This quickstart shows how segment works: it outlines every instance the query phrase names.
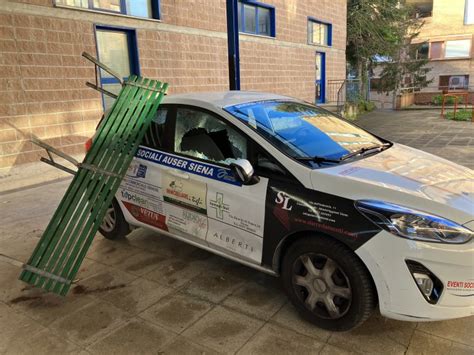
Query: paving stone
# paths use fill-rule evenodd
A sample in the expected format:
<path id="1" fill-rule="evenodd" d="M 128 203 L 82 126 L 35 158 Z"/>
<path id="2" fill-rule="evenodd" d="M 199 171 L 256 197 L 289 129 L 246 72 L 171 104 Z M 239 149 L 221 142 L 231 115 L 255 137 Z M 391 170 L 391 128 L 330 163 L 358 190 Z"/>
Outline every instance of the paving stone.
<path id="1" fill-rule="evenodd" d="M 317 327 L 303 319 L 298 313 L 291 303 L 288 303 L 279 310 L 270 320 L 271 324 L 272 322 L 281 326 L 316 339 L 323 342 L 327 341 L 331 334 L 331 332 L 325 330 Z"/>
<path id="2" fill-rule="evenodd" d="M 16 298 L 21 296 L 23 289 L 28 285 L 18 279 L 21 269 L 18 265 L 13 265 L 12 263 L 0 260 L 0 301 L 6 302 L 6 303 Z"/>
<path id="3" fill-rule="evenodd" d="M 198 248 L 170 237 L 165 236 L 157 232 L 152 231 L 139 228 L 135 230 L 127 236 L 127 240 L 130 245 L 146 251 L 157 251 L 161 254 L 170 257 L 183 257 L 197 250 Z"/>
<path id="4" fill-rule="evenodd" d="M 232 353 L 236 351 L 244 345 L 250 338 L 263 324 L 263 322 L 233 311 L 217 306 L 184 332 L 183 335 L 189 338 L 193 341 L 221 352 Z"/>
<path id="5" fill-rule="evenodd" d="M 355 352 L 346 350 L 329 344 L 325 344 L 323 348 L 320 353 L 320 355 L 339 355 L 358 354 Z"/>
<path id="6" fill-rule="evenodd" d="M 116 266 L 120 269 L 134 275 L 141 276 L 151 271 L 156 268 L 159 264 L 161 262 L 168 259 L 169 257 L 163 255 L 157 251 L 152 252 L 140 251 L 140 252 L 131 256 Z"/>
<path id="7" fill-rule="evenodd" d="M 104 238 L 100 239 L 101 235 L 98 235 L 87 255 L 89 259 L 95 260 L 101 263 L 112 266 L 122 264 L 135 254 L 139 253 L 141 250 L 132 246 L 128 245 L 126 241 L 111 241 Z"/>
<path id="8" fill-rule="evenodd" d="M 26 262 L 29 258 L 37 244 L 41 235 L 42 231 L 36 232 L 31 230 L 30 233 L 16 236 L 4 239 L 0 239 L 0 249 L 2 254 L 21 262 Z"/>
<path id="9" fill-rule="evenodd" d="M 427 333 L 473 347 L 474 347 L 474 338 L 473 334 L 474 324 L 474 317 L 469 317 L 451 320 L 440 322 L 424 322 L 419 324 L 417 328 L 422 331 Z"/>
<path id="10" fill-rule="evenodd" d="M 184 292 L 194 295 L 214 303 L 218 303 L 220 302 L 234 291 L 240 287 L 244 282 L 242 279 L 228 273 L 209 271 L 210 272 L 205 272 L 194 278 L 187 286 L 183 288 Z"/>
<path id="11" fill-rule="evenodd" d="M 205 263 L 197 261 L 192 262 L 184 258 L 169 258 L 159 263 L 157 268 L 142 276 L 145 278 L 159 283 L 169 287 L 179 288 L 194 278 L 207 269 Z"/>
<path id="12" fill-rule="evenodd" d="M 280 285 L 279 279 L 269 276 L 268 275 L 265 283 L 258 283 L 253 281 L 245 283 L 242 287 L 238 289 L 224 300 L 222 304 L 228 307 L 261 319 L 266 320 L 270 319 L 287 301 L 287 298 L 283 290 Z"/>
<path id="13" fill-rule="evenodd" d="M 181 333 L 183 331 L 209 311 L 213 306 L 211 303 L 201 300 L 189 295 L 181 293 L 177 293 L 169 297 L 164 298 L 159 302 L 151 307 L 140 313 L 140 317 L 160 325 L 177 333 Z"/>
<path id="14" fill-rule="evenodd" d="M 435 336 L 430 335 L 426 333 L 416 331 L 406 353 L 407 355 L 422 354 L 434 354 L 448 354 L 451 348 L 451 341 L 446 340 Z"/>
<path id="15" fill-rule="evenodd" d="M 186 354 L 193 355 L 214 355 L 221 354 L 216 351 L 201 345 L 194 343 L 187 339 L 182 336 L 178 336 L 176 339 L 169 344 L 164 346 L 160 351 L 159 354 L 166 355 L 182 355 Z"/>
<path id="16" fill-rule="evenodd" d="M 78 282 L 79 281 L 104 272 L 111 269 L 109 267 L 99 262 L 93 260 L 86 257 L 80 267 L 76 275 L 74 282 Z"/>
<path id="17" fill-rule="evenodd" d="M 175 291 L 170 288 L 148 280 L 142 279 L 137 279 L 132 282 L 121 287 L 112 288 L 106 291 L 97 293 L 97 297 L 98 297 L 110 303 L 128 313 L 131 315 L 135 315 L 159 301 L 163 297 Z"/>
<path id="18" fill-rule="evenodd" d="M 319 354 L 324 344 L 321 342 L 314 339 L 275 325 L 266 324 L 263 328 L 258 331 L 244 346 L 237 354 L 266 354 L 270 355 L 277 354 Z"/>
<path id="19" fill-rule="evenodd" d="M 103 338 L 113 330 L 130 318 L 119 309 L 103 301 L 95 300 L 94 302 L 67 315 L 63 318 L 54 322 L 49 327 L 56 332 L 58 336 L 69 339 L 72 342 L 81 346 L 85 346 L 99 339 Z"/>
<path id="20" fill-rule="evenodd" d="M 176 336 L 176 334 L 150 323 L 140 319 L 133 319 L 116 329 L 102 339 L 87 348 L 88 351 L 94 354 L 157 354 L 159 349 L 167 343 L 172 341 Z"/>
<path id="21" fill-rule="evenodd" d="M 450 355 L 470 355 L 474 354 L 474 347 L 472 347 L 454 342 L 453 341 L 449 352 Z"/>
<path id="22" fill-rule="evenodd" d="M 12 349 L 17 339 L 23 339 L 27 334 L 29 337 L 33 337 L 38 333 L 46 329 L 24 315 L 16 311 L 4 304 L 0 302 L 0 353 L 2 353 L 8 349 Z"/>
<path id="23" fill-rule="evenodd" d="M 95 300 L 90 296 L 72 293 L 65 297 L 43 291 L 42 289 L 34 288 L 25 284 L 25 288 L 23 288 L 21 294 L 17 297 L 9 300 L 7 304 L 11 305 L 15 309 L 19 310 L 29 317 L 35 320 L 42 325 L 47 326 L 56 321 L 66 316 L 72 312 L 93 302 Z"/>
<path id="24" fill-rule="evenodd" d="M 137 276 L 125 272 L 111 267 L 106 267 L 103 271 L 90 277 L 78 281 L 76 285 L 71 290 L 72 293 L 83 294 L 87 294 L 95 296 L 99 295 L 101 293 L 109 291 L 115 289 L 124 287 L 129 284 L 137 278 Z"/>
<path id="25" fill-rule="evenodd" d="M 80 347 L 64 339 L 59 338 L 58 336 L 54 335 L 52 331 L 48 329 L 45 329 L 33 335 L 25 334 L 11 339 L 6 349 L 5 354 L 19 355 L 20 354 L 31 354 L 34 352 L 35 355 L 66 354 L 79 354 L 81 351 Z"/>
<path id="26" fill-rule="evenodd" d="M 357 120 L 357 124 L 390 140 L 400 143 L 409 145 L 445 158 L 449 160 L 468 167 L 474 170 L 474 148 L 471 144 L 474 136 L 474 124 L 470 122 L 460 122 L 441 119 L 439 115 L 439 111 L 422 111 L 422 113 L 418 113 L 410 111 L 377 111 L 364 115 Z"/>
<path id="27" fill-rule="evenodd" d="M 375 314 L 370 318 L 361 326 L 351 331 L 345 332 L 334 332 L 329 339 L 328 343 L 335 346 L 340 347 L 348 351 L 377 354 L 383 351 L 384 354 L 403 354 L 406 350 L 417 323 L 401 322 L 381 317 L 379 314 Z"/>

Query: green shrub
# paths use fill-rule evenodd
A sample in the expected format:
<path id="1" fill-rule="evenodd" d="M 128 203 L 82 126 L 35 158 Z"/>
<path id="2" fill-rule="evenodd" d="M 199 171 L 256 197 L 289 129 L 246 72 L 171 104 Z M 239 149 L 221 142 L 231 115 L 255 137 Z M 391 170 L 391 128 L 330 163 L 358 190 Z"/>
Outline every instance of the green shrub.
<path id="1" fill-rule="evenodd" d="M 432 100 L 433 104 L 438 105 L 442 105 L 443 95 L 435 95 Z M 452 105 L 455 103 L 455 99 L 454 97 L 448 96 L 447 98 L 446 96 L 445 103 L 447 105 Z M 459 96 L 458 99 L 458 104 L 464 103 L 463 102 L 463 97 Z"/>
<path id="2" fill-rule="evenodd" d="M 472 112 L 473 111 L 464 109 L 456 112 L 456 116 L 454 118 L 454 111 L 450 111 L 446 113 L 446 118 L 451 120 L 460 121 L 471 121 L 472 119 Z"/>
<path id="3" fill-rule="evenodd" d="M 375 109 L 375 105 L 373 102 L 364 100 L 365 99 L 359 99 L 359 100 L 357 103 L 359 113 L 365 112 L 369 112 L 374 110 Z"/>

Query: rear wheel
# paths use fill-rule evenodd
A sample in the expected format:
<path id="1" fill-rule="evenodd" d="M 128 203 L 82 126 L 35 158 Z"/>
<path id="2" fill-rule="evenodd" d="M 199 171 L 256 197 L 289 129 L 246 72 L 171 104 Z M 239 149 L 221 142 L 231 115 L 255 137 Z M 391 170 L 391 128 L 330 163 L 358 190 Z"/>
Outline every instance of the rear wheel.
<path id="1" fill-rule="evenodd" d="M 115 198 L 114 198 L 105 215 L 101 225 L 99 228 L 99 232 L 107 239 L 116 239 L 123 238 L 130 232 L 130 228 L 124 217 L 119 205 Z"/>
<path id="2" fill-rule="evenodd" d="M 282 266 L 282 279 L 289 298 L 304 318 L 322 328 L 335 331 L 343 331 L 351 329 L 359 325 L 369 317 L 376 305 L 376 298 L 375 289 L 371 278 L 366 268 L 353 252 L 337 241 L 328 238 L 316 236 L 297 240 L 289 249 L 285 255 Z"/>

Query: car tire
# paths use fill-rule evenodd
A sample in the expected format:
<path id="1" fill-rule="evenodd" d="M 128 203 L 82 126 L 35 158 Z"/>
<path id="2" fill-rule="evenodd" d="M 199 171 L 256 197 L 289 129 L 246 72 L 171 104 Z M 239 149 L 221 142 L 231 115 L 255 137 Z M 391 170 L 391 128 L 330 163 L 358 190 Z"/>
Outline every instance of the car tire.
<path id="1" fill-rule="evenodd" d="M 372 279 L 364 264 L 351 250 L 336 240 L 323 236 L 314 235 L 294 241 L 285 254 L 282 263 L 281 277 L 286 291 L 290 300 L 300 313 L 302 317 L 321 328 L 332 331 L 344 331 L 352 329 L 363 323 L 372 314 L 377 302 L 377 297 Z"/>
<path id="2" fill-rule="evenodd" d="M 112 201 L 112 203 L 107 210 L 106 214 L 98 231 L 106 238 L 112 240 L 120 239 L 125 237 L 130 231 L 130 226 L 126 221 L 119 205 L 115 198 Z"/>

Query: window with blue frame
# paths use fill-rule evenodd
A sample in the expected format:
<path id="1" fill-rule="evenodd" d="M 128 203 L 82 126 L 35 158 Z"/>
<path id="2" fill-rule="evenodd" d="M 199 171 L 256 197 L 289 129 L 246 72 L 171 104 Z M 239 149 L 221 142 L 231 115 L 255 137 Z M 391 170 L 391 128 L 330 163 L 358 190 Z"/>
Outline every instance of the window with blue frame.
<path id="1" fill-rule="evenodd" d="M 138 17 L 158 19 L 160 18 L 159 4 L 159 0 L 55 0 L 55 5 L 74 7 L 121 14 Z"/>
<path id="2" fill-rule="evenodd" d="M 96 26 L 96 35 L 98 59 L 117 73 L 124 79 L 126 79 L 133 74 L 139 75 L 138 54 L 136 43 L 136 35 L 134 30 L 118 28 L 113 28 L 100 26 Z M 103 70 L 100 70 L 100 85 L 106 90 L 116 94 L 120 93 L 121 86 L 118 80 Z M 112 106 L 114 99 L 107 95 L 103 95 L 103 103 L 106 110 Z"/>
<path id="3" fill-rule="evenodd" d="M 332 24 L 323 22 L 309 17 L 308 22 L 308 43 L 310 44 L 328 46 L 332 46 Z"/>
<path id="4" fill-rule="evenodd" d="M 239 31 L 245 33 L 274 37 L 275 37 L 275 8 L 272 6 L 254 1 L 248 0 L 242 0 L 238 2 Z"/>

